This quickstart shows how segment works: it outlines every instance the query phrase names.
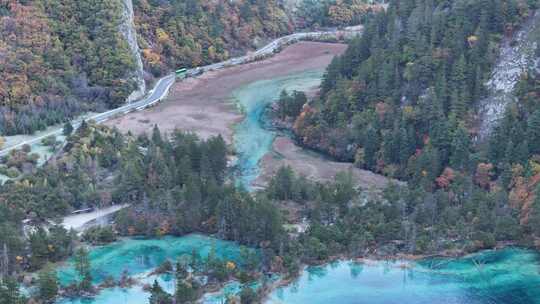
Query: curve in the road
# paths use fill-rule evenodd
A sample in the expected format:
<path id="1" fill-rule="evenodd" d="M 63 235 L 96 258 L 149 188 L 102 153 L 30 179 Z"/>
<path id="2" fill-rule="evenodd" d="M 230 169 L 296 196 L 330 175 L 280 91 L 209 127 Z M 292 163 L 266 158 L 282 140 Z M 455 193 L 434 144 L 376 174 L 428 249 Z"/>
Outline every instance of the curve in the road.
<path id="1" fill-rule="evenodd" d="M 316 39 L 321 37 L 330 35 L 337 36 L 341 35 L 345 36 L 356 35 L 361 33 L 362 28 L 349 31 L 341 31 L 337 30 L 295 33 L 278 38 L 249 55 L 239 57 L 201 67 L 190 69 L 187 72 L 188 75 L 196 75 L 201 72 L 205 72 L 222 69 L 231 66 L 244 64 L 256 60 L 262 56 L 270 55 L 284 46 L 301 40 L 310 39 Z M 170 74 L 158 80 L 148 96 L 139 101 L 133 102 L 117 108 L 91 116 L 86 118 L 86 120 L 93 120 L 97 123 L 101 123 L 115 116 L 126 114 L 132 111 L 144 109 L 164 99 L 167 95 L 171 86 L 174 84 L 176 78 L 174 74 Z M 12 150 L 21 148 L 25 145 L 31 145 L 39 142 L 46 137 L 61 135 L 64 128 L 60 127 L 59 128 L 47 133 L 5 148 L 0 151 L 0 156 L 6 155 Z M 75 129 L 79 127 L 83 119 L 78 119 L 71 122 Z"/>

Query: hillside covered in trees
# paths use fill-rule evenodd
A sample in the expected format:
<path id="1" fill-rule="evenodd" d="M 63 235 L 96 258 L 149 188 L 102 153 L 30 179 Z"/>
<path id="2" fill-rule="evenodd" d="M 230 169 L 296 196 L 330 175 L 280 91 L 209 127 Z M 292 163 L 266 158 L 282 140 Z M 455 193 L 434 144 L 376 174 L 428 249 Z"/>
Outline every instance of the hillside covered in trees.
<path id="1" fill-rule="evenodd" d="M 193 0 L 183 1 L 177 0 L 169 1 L 135 0 L 136 25 L 146 69 L 157 75 L 177 67 L 194 67 L 228 59 L 232 55 L 236 56 L 248 49 L 256 48 L 256 41 L 261 42 L 268 38 L 275 38 L 294 30 L 289 17 L 279 0 L 233 1 L 223 1 Z"/>
<path id="2" fill-rule="evenodd" d="M 122 0 L 99 1 L 89 0 L 37 0 L 21 1 L 1 0 L 0 5 L 0 135 L 29 134 L 53 124 L 62 122 L 86 111 L 100 111 L 121 105 L 137 86 L 132 78 L 136 64 L 127 42 L 120 29 L 125 20 L 126 8 Z M 155 1 L 142 0 L 133 2 L 135 14 L 135 24 L 146 70 L 157 76 L 179 67 L 192 67 L 222 60 L 253 47 L 257 37 L 260 41 L 290 32 L 292 28 L 289 18 L 279 1 Z"/>
<path id="3" fill-rule="evenodd" d="M 87 111 L 101 111 L 121 105 L 138 86 L 134 76 L 143 74 L 146 82 L 180 67 L 194 67 L 224 60 L 259 46 L 264 42 L 291 32 L 296 29 L 303 29 L 315 26 L 340 26 L 358 24 L 372 8 L 364 0 L 344 1 L 300 1 L 298 10 L 288 12 L 282 0 L 203 1 L 199 0 L 178 1 L 132 0 L 114 0 L 108 1 L 82 0 L 78 1 L 36 0 L 22 1 L 0 0 L 0 135 L 29 134 L 53 124 L 63 122 Z M 134 25 L 138 44 L 146 73 L 141 72 L 125 35 L 126 27 L 130 28 L 129 9 L 132 5 L 134 13 Z"/>
<path id="4" fill-rule="evenodd" d="M 97 110 L 115 106 L 122 103 L 134 87 L 126 78 L 135 66 L 126 43 L 118 30 L 122 9 L 121 0 L 105 1 L 65 1 L 47 0 L 15 1 L 1 0 L 0 5 L 0 134 L 7 135 L 22 133 L 31 133 L 48 125 L 60 122 L 84 111 L 92 109 Z"/>
<path id="5" fill-rule="evenodd" d="M 297 10 L 295 14 L 297 26 L 304 27 L 336 27 L 357 25 L 364 22 L 368 13 L 375 11 L 381 11 L 385 1 L 361 0 L 302 0 L 297 3 Z"/>
<path id="6" fill-rule="evenodd" d="M 294 130 L 300 143 L 344 161 L 353 161 L 358 166 L 409 182 L 410 187 L 437 205 L 451 204 L 460 207 L 453 211 L 455 216 L 462 212 L 462 221 L 467 222 L 469 208 L 482 208 L 486 211 L 479 221 L 486 215 L 491 218 L 484 223 L 495 223 L 509 215 L 529 229 L 536 229 L 540 207 L 535 199 L 540 172 L 537 125 L 540 118 L 538 111 L 538 76 L 534 66 L 524 74 L 517 87 L 518 102 L 508 108 L 507 113 L 486 143 L 475 141 L 478 123 L 477 104 L 485 94 L 485 85 L 497 56 L 499 44 L 504 36 L 513 35 L 537 7 L 536 1 L 509 0 L 447 1 L 420 0 L 390 1 L 389 9 L 370 18 L 363 36 L 352 42 L 345 54 L 335 59 L 326 71 L 319 96 L 306 105 L 296 119 Z"/>

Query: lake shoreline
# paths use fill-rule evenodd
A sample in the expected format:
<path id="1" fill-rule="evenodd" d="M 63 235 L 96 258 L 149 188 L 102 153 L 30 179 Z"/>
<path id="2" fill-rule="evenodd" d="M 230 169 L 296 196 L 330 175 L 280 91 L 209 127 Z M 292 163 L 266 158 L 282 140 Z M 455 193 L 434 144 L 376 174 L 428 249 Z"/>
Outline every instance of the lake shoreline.
<path id="1" fill-rule="evenodd" d="M 395 269 L 405 270 L 409 269 L 421 273 L 430 273 L 420 269 L 420 265 L 415 263 L 423 260 L 432 259 L 443 259 L 449 262 L 456 262 L 469 256 L 488 254 L 493 254 L 499 252 L 503 252 L 506 250 L 518 250 L 529 251 L 537 256 L 540 252 L 537 248 L 531 248 L 508 244 L 499 244 L 494 248 L 481 249 L 471 252 L 451 253 L 442 251 L 434 254 L 398 254 L 389 256 L 371 255 L 363 257 L 355 257 L 345 254 L 330 257 L 323 261 L 317 261 L 313 263 L 305 263 L 300 266 L 300 270 L 295 275 L 283 278 L 275 282 L 262 291 L 261 303 L 274 303 L 270 301 L 273 293 L 282 288 L 286 288 L 299 281 L 302 276 L 310 269 L 320 267 L 325 268 L 331 266 L 336 263 L 353 263 L 371 267 L 376 266 L 380 266 L 383 262 L 387 268 L 387 263 L 394 263 L 388 267 Z"/>
<path id="2" fill-rule="evenodd" d="M 288 276 L 283 272 L 273 272 L 272 274 L 281 276 L 278 280 L 272 282 L 261 289 L 262 299 L 267 299 L 270 294 L 281 287 L 285 287 L 297 280 L 306 269 L 310 267 L 324 267 L 333 263 L 347 261 L 369 265 L 388 262 L 403 262 L 396 267 L 406 269 L 414 267 L 410 263 L 432 258 L 441 258 L 450 260 L 454 260 L 465 257 L 469 255 L 479 254 L 486 252 L 500 251 L 514 248 L 526 250 L 532 250 L 530 248 L 517 246 L 507 242 L 501 242 L 493 248 L 480 249 L 471 252 L 459 251 L 443 251 L 432 254 L 413 254 L 399 253 L 391 255 L 386 255 L 368 254 L 364 256 L 359 256 L 351 254 L 343 254 L 332 256 L 327 259 L 319 261 L 314 261 L 302 264 L 298 273 L 293 276 Z M 96 293 L 82 295 L 82 297 L 93 298 L 99 296 L 102 291 L 114 288 L 126 289 L 128 290 L 137 287 L 148 292 L 144 287 L 149 284 L 143 280 L 150 278 L 155 272 L 157 267 L 139 274 L 131 275 L 127 277 L 132 284 L 124 285 L 118 282 L 111 286 L 105 285 L 101 283 L 96 286 Z M 206 296 L 213 294 L 219 295 L 222 289 L 235 279 L 231 279 L 216 284 L 205 286 L 198 303 Z M 160 239 L 137 236 L 133 237 L 121 236 L 115 241 L 106 245 L 92 246 L 91 249 L 99 249 L 108 246 L 113 245 L 132 240 L 155 241 L 160 241 Z M 193 236 L 201 236 L 205 238 L 214 238 L 215 235 L 200 233 L 191 233 L 180 236 L 164 236 L 165 238 L 169 237 L 178 238 Z M 73 299 L 73 294 L 63 294 L 66 296 L 61 299 Z M 216 239 L 222 241 L 231 242 L 226 240 Z M 537 249 L 531 251 L 538 252 Z M 67 265 L 67 261 L 62 265 Z"/>

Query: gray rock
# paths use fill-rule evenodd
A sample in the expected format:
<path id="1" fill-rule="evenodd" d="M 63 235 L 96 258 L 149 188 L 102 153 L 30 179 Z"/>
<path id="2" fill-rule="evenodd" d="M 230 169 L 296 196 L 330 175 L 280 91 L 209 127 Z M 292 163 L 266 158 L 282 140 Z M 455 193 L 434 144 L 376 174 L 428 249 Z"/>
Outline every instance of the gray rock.
<path id="1" fill-rule="evenodd" d="M 514 88 L 520 78 L 521 74 L 529 69 L 534 68 L 538 69 L 538 64 L 539 60 L 536 56 L 536 50 L 540 33 L 540 12 L 535 12 L 523 25 L 521 29 L 511 37 L 504 39 L 501 48 L 499 58 L 494 68 L 490 78 L 486 85 L 488 89 L 488 97 L 481 101 L 480 100 L 479 111 L 481 122 L 479 130 L 480 139 L 485 139 L 497 123 L 503 116 L 507 106 L 511 103 L 517 101 L 514 92 Z"/>

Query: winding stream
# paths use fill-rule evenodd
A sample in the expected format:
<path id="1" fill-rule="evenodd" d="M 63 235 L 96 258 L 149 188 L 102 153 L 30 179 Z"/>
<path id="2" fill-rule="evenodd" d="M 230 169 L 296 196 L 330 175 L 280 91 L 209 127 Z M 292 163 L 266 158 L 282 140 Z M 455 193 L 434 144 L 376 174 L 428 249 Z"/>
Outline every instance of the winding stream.
<path id="1" fill-rule="evenodd" d="M 535 252 L 518 249 L 506 249 L 499 251 L 486 251 L 457 259 L 428 259 L 415 262 L 409 261 L 363 262 L 341 261 L 323 266 L 309 267 L 303 270 L 298 280 L 271 293 L 265 301 L 266 304 L 288 303 L 297 304 L 337 303 L 344 304 L 386 304 L 390 303 L 409 304 L 447 303 L 454 304 L 507 304 L 540 303 L 540 256 Z M 108 288 L 92 299 L 63 299 L 58 304 L 147 304 L 150 294 L 142 289 L 142 284 L 151 284 L 156 278 L 165 291 L 174 294 L 175 284 L 171 277 L 146 275 L 167 259 L 175 260 L 180 256 L 195 250 L 204 258 L 214 246 L 219 257 L 236 261 L 239 257 L 239 246 L 235 243 L 218 240 L 206 236 L 194 234 L 183 237 L 167 237 L 157 240 L 128 239 L 92 250 L 90 254 L 94 283 L 99 284 L 109 276 L 118 279 L 124 271 L 138 278 L 141 283 L 130 288 Z M 238 105 L 247 116 L 235 128 L 234 142 L 239 158 L 239 184 L 248 189 L 259 172 L 259 161 L 271 148 L 275 133 L 265 128 L 263 118 L 264 108 L 276 100 L 282 89 L 293 90 L 304 90 L 316 86 L 320 81 L 322 71 L 310 71 L 290 76 L 255 82 L 240 88 L 233 93 Z M 233 281 L 220 293 L 204 296 L 203 303 L 221 303 L 225 293 L 238 293 L 242 286 Z M 64 285 L 74 280 L 74 270 L 69 265 L 58 272 L 60 280 Z"/>
<path id="2" fill-rule="evenodd" d="M 239 171 L 238 184 L 249 190 L 251 188 L 251 184 L 259 174 L 259 163 L 263 156 L 271 149 L 276 133 L 264 127 L 263 114 L 266 107 L 277 100 L 281 91 L 285 89 L 290 92 L 294 90 L 304 91 L 319 85 L 323 74 L 323 70 L 315 70 L 278 78 L 253 82 L 234 91 L 233 96 L 237 103 L 240 109 L 245 115 L 245 119 L 235 126 L 234 142 L 234 146 L 238 155 L 238 167 Z"/>

